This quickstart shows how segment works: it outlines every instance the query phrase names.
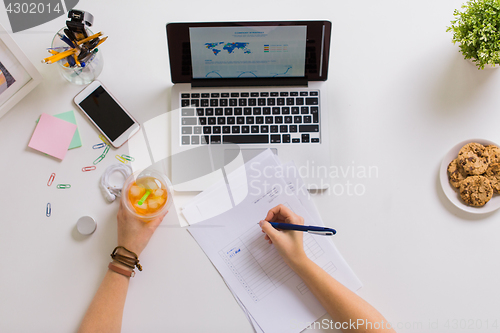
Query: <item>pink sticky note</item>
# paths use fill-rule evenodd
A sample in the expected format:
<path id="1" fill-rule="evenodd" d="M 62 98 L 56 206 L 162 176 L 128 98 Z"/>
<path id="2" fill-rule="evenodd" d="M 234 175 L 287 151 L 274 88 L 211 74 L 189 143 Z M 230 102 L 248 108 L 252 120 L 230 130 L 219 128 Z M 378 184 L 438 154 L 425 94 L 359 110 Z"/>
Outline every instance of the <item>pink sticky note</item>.
<path id="1" fill-rule="evenodd" d="M 43 113 L 40 118 L 28 146 L 32 148 L 60 159 L 63 160 L 67 152 L 77 127 L 76 125 L 61 119 Z"/>

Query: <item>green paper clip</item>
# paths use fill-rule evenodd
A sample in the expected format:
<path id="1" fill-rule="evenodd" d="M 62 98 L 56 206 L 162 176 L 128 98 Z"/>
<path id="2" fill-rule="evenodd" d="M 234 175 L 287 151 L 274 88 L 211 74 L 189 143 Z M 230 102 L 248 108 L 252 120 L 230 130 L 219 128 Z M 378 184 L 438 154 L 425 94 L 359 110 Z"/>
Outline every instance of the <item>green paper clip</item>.
<path id="1" fill-rule="evenodd" d="M 138 205 L 142 205 L 147 198 L 151 193 L 150 189 L 149 191 L 148 189 L 145 194 L 143 196 L 138 203 Z"/>
<path id="2" fill-rule="evenodd" d="M 71 185 L 69 184 L 58 184 L 57 187 L 59 189 L 66 189 L 71 188 Z"/>
<path id="3" fill-rule="evenodd" d="M 109 151 L 110 147 L 108 144 L 105 148 L 105 149 L 102 154 L 102 155 L 104 158 Z"/>
<path id="4" fill-rule="evenodd" d="M 101 155 L 92 163 L 95 165 L 97 164 L 103 160 L 105 156 Z"/>
<path id="5" fill-rule="evenodd" d="M 110 147 L 109 145 L 106 145 L 106 147 L 102 154 L 92 163 L 95 165 L 102 161 L 106 156 L 109 151 Z"/>
<path id="6" fill-rule="evenodd" d="M 122 154 L 121 157 L 126 160 L 131 162 L 135 161 L 135 158 L 132 157 L 128 155 Z"/>

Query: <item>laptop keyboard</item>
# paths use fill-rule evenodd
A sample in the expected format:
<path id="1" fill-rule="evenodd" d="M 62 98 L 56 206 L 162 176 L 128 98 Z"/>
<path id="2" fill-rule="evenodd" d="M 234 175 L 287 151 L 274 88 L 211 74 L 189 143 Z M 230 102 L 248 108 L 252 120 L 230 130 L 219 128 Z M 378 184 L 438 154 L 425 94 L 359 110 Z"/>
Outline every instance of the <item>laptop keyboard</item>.
<path id="1" fill-rule="evenodd" d="M 320 142 L 319 91 L 293 90 L 286 92 L 282 91 L 276 92 L 225 92 L 217 93 L 211 92 L 181 93 L 181 145 L 192 145 L 230 143 L 239 144 L 315 144 Z"/>

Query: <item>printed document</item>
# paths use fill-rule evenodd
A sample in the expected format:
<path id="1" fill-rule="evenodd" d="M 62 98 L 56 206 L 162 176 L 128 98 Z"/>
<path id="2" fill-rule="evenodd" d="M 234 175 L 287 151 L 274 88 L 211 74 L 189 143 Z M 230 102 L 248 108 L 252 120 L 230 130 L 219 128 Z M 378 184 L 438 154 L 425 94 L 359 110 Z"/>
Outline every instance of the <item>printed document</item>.
<path id="1" fill-rule="evenodd" d="M 285 263 L 273 245 L 268 243 L 265 239 L 258 222 L 266 217 L 268 211 L 279 204 L 285 205 L 304 218 L 307 225 L 323 225 L 314 206 L 306 194 L 296 191 L 301 187 L 301 183 L 294 184 L 294 177 L 284 177 L 280 170 L 284 169 L 275 156 L 268 150 L 230 174 L 226 185 L 232 184 L 235 193 L 244 186 L 247 195 L 233 207 L 201 222 L 195 223 L 188 229 L 220 273 L 242 307 L 257 332 L 300 332 L 326 312 L 304 283 Z M 344 285 L 354 291 L 362 287 L 360 282 L 334 246 L 331 237 L 312 235 L 304 233 L 304 248 L 308 257 Z M 199 198 L 195 198 L 194 203 L 184 207 L 185 211 L 197 211 L 202 218 L 207 209 L 200 209 L 196 207 L 208 207 L 202 203 L 212 201 L 215 193 L 223 191 L 224 185 L 219 184 L 214 186 Z M 216 209 L 207 213 L 213 215 Z M 241 185 L 244 178 L 246 186 Z"/>

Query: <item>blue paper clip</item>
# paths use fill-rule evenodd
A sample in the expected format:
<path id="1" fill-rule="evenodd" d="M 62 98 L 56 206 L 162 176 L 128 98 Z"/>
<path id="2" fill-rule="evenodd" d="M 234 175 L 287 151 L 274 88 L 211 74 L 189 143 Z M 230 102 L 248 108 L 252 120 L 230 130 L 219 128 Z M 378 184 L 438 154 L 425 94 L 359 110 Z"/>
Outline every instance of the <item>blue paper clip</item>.
<path id="1" fill-rule="evenodd" d="M 49 217 L 51 216 L 51 205 L 49 202 L 47 205 L 46 212 L 46 216 Z"/>
<path id="2" fill-rule="evenodd" d="M 98 149 L 103 148 L 107 145 L 103 142 L 98 144 L 93 145 L 93 149 Z"/>

